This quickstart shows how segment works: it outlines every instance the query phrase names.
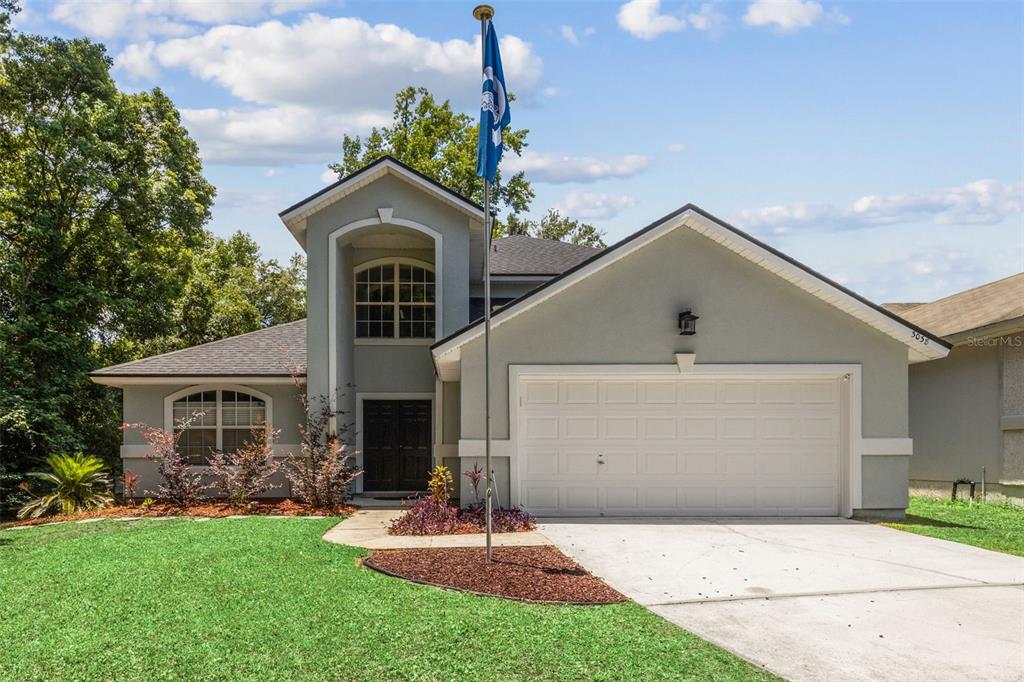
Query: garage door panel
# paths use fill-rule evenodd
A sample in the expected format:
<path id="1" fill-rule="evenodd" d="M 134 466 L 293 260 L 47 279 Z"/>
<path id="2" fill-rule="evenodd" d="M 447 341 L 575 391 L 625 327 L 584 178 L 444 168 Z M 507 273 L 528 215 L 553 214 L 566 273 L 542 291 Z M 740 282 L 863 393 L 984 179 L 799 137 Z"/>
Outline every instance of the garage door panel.
<path id="1" fill-rule="evenodd" d="M 543 515 L 837 515 L 840 495 L 840 393 L 838 380 L 747 379 L 698 377 L 621 379 L 586 376 L 542 381 L 539 389 L 530 391 L 531 379 L 523 379 L 519 394 L 533 396 L 521 403 L 517 436 L 521 502 L 530 510 Z"/>
<path id="2" fill-rule="evenodd" d="M 679 458 L 679 454 L 675 451 L 670 451 L 666 452 L 644 452 L 640 459 L 641 463 L 641 473 L 650 476 L 675 476 L 679 470 L 678 462 Z"/>
<path id="3" fill-rule="evenodd" d="M 571 416 L 564 417 L 562 423 L 563 427 L 562 432 L 566 440 L 596 440 L 599 436 L 599 419 L 595 416 Z"/>

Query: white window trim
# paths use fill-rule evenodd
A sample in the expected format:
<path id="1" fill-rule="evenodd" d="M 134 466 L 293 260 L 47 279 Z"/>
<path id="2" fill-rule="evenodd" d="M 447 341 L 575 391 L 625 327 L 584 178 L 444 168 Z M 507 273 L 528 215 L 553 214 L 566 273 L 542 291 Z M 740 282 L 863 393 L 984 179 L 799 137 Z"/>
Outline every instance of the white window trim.
<path id="1" fill-rule="evenodd" d="M 518 457 L 518 427 L 520 400 L 520 379 L 532 377 L 586 376 L 603 377 L 611 375 L 646 377 L 659 375 L 678 376 L 682 374 L 715 377 L 746 378 L 782 377 L 799 378 L 815 377 L 839 379 L 841 383 L 840 410 L 842 419 L 840 483 L 840 516 L 850 518 L 854 511 L 862 507 L 862 458 L 863 454 L 862 423 L 862 368 L 860 364 L 715 364 L 697 365 L 681 368 L 678 364 L 664 365 L 509 365 L 509 432 L 511 444 L 510 481 L 510 495 L 513 506 L 522 504 L 520 485 L 522 474 L 522 458 Z"/>
<path id="2" fill-rule="evenodd" d="M 436 272 L 432 263 L 408 257 L 384 257 L 361 263 L 353 267 L 352 275 L 353 327 L 353 341 L 357 345 L 431 345 L 436 337 L 436 332 L 439 322 L 439 310 L 437 306 L 438 285 Z M 393 269 L 394 299 L 391 303 L 394 316 L 394 335 L 390 337 L 361 337 L 357 336 L 358 320 L 358 306 L 363 305 L 384 305 L 388 302 L 357 302 L 356 295 L 359 273 L 371 268 L 390 265 Z M 403 305 L 420 305 L 424 307 L 433 307 L 435 312 L 435 335 L 431 337 L 401 337 L 399 309 L 401 305 L 399 290 L 400 284 L 399 265 L 416 267 L 429 271 L 434 277 L 434 301 L 430 303 L 407 302 Z"/>
<path id="3" fill-rule="evenodd" d="M 175 427 L 173 415 L 173 405 L 176 400 L 189 395 L 205 391 L 216 391 L 217 417 L 215 429 L 216 435 L 216 449 L 220 450 L 223 446 L 222 436 L 223 428 L 221 413 L 222 392 L 226 390 L 245 393 L 264 401 L 266 412 L 266 430 L 273 431 L 273 416 L 272 411 L 273 399 L 269 395 L 258 390 L 247 386 L 234 384 L 223 384 L 219 383 L 191 386 L 177 391 L 164 398 L 164 428 L 166 432 L 173 433 Z"/>

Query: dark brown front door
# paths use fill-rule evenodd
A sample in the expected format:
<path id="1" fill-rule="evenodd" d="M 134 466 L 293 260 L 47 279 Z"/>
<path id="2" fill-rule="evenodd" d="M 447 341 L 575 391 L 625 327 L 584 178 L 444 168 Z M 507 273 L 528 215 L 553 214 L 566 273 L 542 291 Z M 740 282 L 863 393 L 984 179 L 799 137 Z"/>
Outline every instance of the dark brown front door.
<path id="1" fill-rule="evenodd" d="M 364 491 L 422 491 L 426 489 L 426 482 L 431 456 L 431 400 L 365 400 L 363 404 L 363 431 Z"/>

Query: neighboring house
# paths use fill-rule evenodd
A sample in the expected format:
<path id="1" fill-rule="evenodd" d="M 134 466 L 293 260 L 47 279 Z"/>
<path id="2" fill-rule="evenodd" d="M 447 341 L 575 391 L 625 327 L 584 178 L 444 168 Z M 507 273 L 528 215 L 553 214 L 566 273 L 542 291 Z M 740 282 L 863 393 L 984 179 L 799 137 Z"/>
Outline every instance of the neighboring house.
<path id="1" fill-rule="evenodd" d="M 911 487 L 951 492 L 952 481 L 964 478 L 986 484 L 986 492 L 1024 499 L 1024 273 L 1016 275 L 925 304 L 886 304 L 887 308 L 955 345 L 946 359 L 912 365 L 910 369 L 910 433 L 915 443 L 910 469 Z"/>
<path id="2" fill-rule="evenodd" d="M 493 314 L 492 421 L 499 500 L 544 515 L 903 515 L 912 445 L 908 435 L 908 364 L 945 357 L 946 343 L 689 204 L 602 251 L 516 236 L 495 243 L 494 298 L 508 300 Z M 423 490 L 429 467 L 442 462 L 462 473 L 481 463 L 484 449 L 483 323 L 478 320 L 485 241 L 481 207 L 392 159 L 385 157 L 283 211 L 281 219 L 308 254 L 308 320 L 97 371 L 94 380 L 123 388 L 125 421 L 146 420 L 172 429 L 173 418 L 204 404 L 214 416 L 186 440 L 197 462 L 211 446 L 232 447 L 244 425 L 263 419 L 282 432 L 280 449 L 295 448 L 299 415 L 290 396 L 292 367 L 302 368 L 309 396 L 329 396 L 342 422 L 352 425 L 364 475 L 356 483 L 359 495 L 384 495 Z M 125 468 L 143 472 L 142 489 L 156 484 L 136 434 L 125 434 Z M 699 317 L 693 334 L 680 334 L 681 317 L 687 310 Z M 461 499 L 472 502 L 470 486 L 461 485 Z"/>

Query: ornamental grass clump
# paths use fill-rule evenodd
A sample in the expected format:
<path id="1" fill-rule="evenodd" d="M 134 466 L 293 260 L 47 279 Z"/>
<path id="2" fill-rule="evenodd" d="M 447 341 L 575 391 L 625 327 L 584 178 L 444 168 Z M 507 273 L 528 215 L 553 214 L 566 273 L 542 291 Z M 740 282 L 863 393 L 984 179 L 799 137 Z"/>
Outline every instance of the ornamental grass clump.
<path id="1" fill-rule="evenodd" d="M 235 506 L 244 506 L 250 503 L 253 498 L 277 487 L 271 481 L 280 468 L 279 463 L 274 459 L 273 446 L 279 432 L 270 431 L 263 424 L 252 427 L 249 439 L 232 452 L 216 451 L 209 460 L 210 472 L 214 478 L 212 488 L 218 491 Z"/>
<path id="2" fill-rule="evenodd" d="M 104 463 L 98 458 L 78 452 L 73 455 L 59 454 L 47 457 L 50 472 L 32 472 L 28 476 L 39 479 L 54 486 L 49 493 L 31 500 L 21 507 L 18 513 L 18 518 L 38 518 L 45 515 L 60 513 L 67 515 L 107 506 L 114 500 L 109 492 L 111 481 L 104 469 Z"/>

